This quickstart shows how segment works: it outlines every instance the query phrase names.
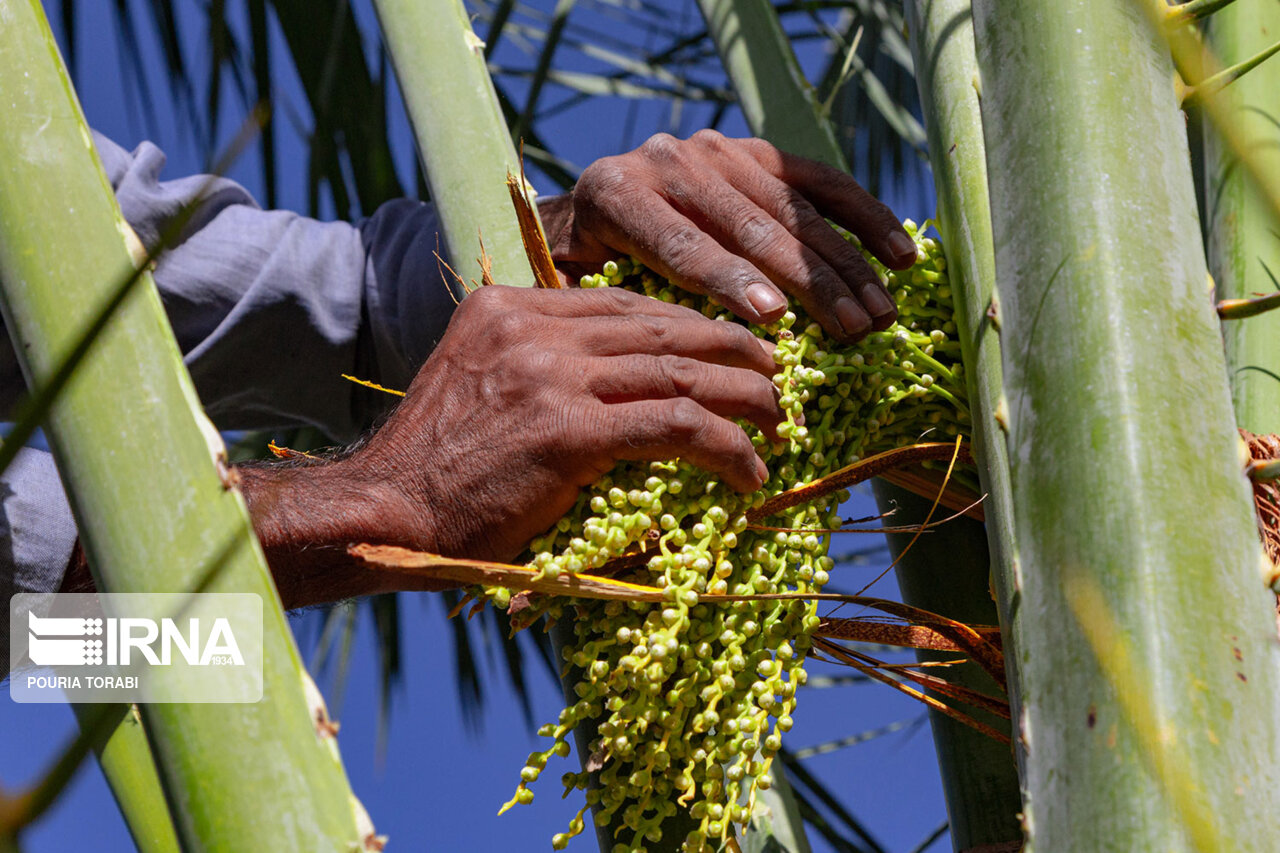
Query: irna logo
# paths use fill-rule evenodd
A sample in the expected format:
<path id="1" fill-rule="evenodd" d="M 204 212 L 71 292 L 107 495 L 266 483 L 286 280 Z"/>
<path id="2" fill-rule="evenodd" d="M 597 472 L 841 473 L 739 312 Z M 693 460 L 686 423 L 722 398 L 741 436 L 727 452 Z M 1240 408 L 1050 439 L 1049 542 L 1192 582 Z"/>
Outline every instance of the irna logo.
<path id="1" fill-rule="evenodd" d="M 129 666 L 144 661 L 153 666 L 170 666 L 177 658 L 192 666 L 226 665 L 244 666 L 245 662 L 228 618 L 201 619 L 195 616 L 185 619 L 133 617 L 116 618 L 41 617 L 29 611 L 28 656 L 38 666 Z"/>
<path id="2" fill-rule="evenodd" d="M 9 641 L 9 693 L 17 702 L 128 703 L 253 703 L 262 698 L 263 642 L 262 600 L 256 593 L 18 593 L 10 598 L 7 630 Z"/>

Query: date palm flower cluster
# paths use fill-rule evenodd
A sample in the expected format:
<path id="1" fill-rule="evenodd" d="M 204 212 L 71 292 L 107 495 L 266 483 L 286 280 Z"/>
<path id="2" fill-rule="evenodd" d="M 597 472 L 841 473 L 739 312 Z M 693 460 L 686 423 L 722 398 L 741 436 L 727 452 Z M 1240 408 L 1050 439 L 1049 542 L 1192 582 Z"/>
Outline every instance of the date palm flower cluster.
<path id="1" fill-rule="evenodd" d="M 747 515 L 777 494 L 822 478 L 873 453 L 917 442 L 930 432 L 942 440 L 967 432 L 969 422 L 945 258 L 938 242 L 908 220 L 905 227 L 918 243 L 918 263 L 902 272 L 889 271 L 868 256 L 899 306 L 899 322 L 852 345 L 839 344 L 794 306 L 776 324 L 751 330 L 776 343 L 774 380 L 786 418 L 775 441 L 745 424 L 772 475 L 760 491 L 745 496 L 683 461 L 622 463 L 583 494 L 573 510 L 530 546 L 529 566 L 545 577 L 609 570 L 609 563 L 630 556 L 635 582 L 662 589 L 662 602 L 533 597 L 514 618 L 524 626 L 544 614 L 571 626 L 572 640 L 562 649 L 575 700 L 539 732 L 552 744 L 528 757 L 515 795 L 503 809 L 533 801 L 532 785 L 553 756 L 568 756 L 575 726 L 590 726 L 588 769 L 563 774 L 564 791 L 585 790 L 586 805 L 551 844 L 558 850 L 583 829 L 588 806 L 599 824 L 616 826 L 614 851 L 643 851 L 664 841 L 665 825 L 683 807 L 697 826 L 685 836 L 682 850 L 699 852 L 720 849 L 736 824 L 746 823 L 758 793 L 771 787 L 770 766 L 792 724 L 812 635 L 819 623 L 816 601 L 804 597 L 821 591 L 835 568 L 827 553 L 831 534 L 843 525 L 835 509 L 849 495 L 841 491 L 787 510 L 759 525 Z M 624 287 L 691 307 L 716 320 L 736 322 L 713 301 L 683 291 L 631 260 L 621 260 L 582 280 L 582 287 Z M 482 594 L 497 606 L 509 606 L 511 590 L 490 586 Z"/>

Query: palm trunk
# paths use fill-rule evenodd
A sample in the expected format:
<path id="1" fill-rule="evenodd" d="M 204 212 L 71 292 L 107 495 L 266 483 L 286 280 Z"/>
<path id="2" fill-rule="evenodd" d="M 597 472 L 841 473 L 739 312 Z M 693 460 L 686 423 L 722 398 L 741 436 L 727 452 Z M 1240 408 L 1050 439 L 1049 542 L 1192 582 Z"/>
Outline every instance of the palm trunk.
<path id="1" fill-rule="evenodd" d="M 1243 721 L 1276 719 L 1280 710 L 1280 650 L 1274 642 L 1274 608 L 1260 579 L 1262 558 L 1241 466 L 1217 324 L 1208 295 L 1185 133 L 1166 44 L 1137 6 L 1101 0 L 985 0 L 974 7 L 990 188 L 1017 554 L 1012 587 L 1000 590 L 1010 627 L 1007 660 L 1016 682 L 1015 711 L 1024 772 L 1024 818 L 1031 848 L 1039 850 L 1269 850 L 1279 801 L 1280 732 Z"/>
<path id="2" fill-rule="evenodd" d="M 187 850 L 344 849 L 362 843 L 352 796 L 332 742 L 317 737 L 304 685 L 306 677 L 239 493 L 222 482 L 215 457 L 221 446 L 207 426 L 150 277 L 144 275 L 117 310 L 48 415 L 48 434 L 98 586 L 108 592 L 175 592 L 193 589 L 210 574 L 209 590 L 257 593 L 264 603 L 263 700 L 256 704 L 152 704 L 142 711 L 179 838 Z M 38 1 L 5 3 L 0 38 L 0 90 L 5 93 L 0 132 L 0 258 L 4 319 L 30 387 L 44 386 L 93 321 L 115 281 L 128 279 L 133 268 L 123 237 L 127 229 L 90 144 L 89 134 Z"/>
<path id="3" fill-rule="evenodd" d="M 1221 143 L 1211 123 L 1206 122 L 1206 150 L 1205 195 L 1208 202 L 1209 263 L 1220 298 L 1246 298 L 1280 289 L 1280 225 L 1246 173 Z M 1257 433 L 1280 433 L 1280 310 L 1223 325 L 1236 414 L 1240 426 Z M 1235 133 L 1240 135 L 1263 171 L 1280 175 L 1280 132 L 1274 98 L 1280 82 L 1280 60 L 1273 59 L 1246 74 L 1221 93 Z M 1224 67 L 1236 64 L 1262 51 L 1280 38 L 1280 7 L 1270 4 L 1235 4 L 1210 17 L 1209 42 Z"/>
<path id="4" fill-rule="evenodd" d="M 821 114 L 811 87 L 805 82 L 775 12 L 766 0 L 700 0 L 704 16 L 737 92 L 752 132 L 787 150 L 847 169 L 829 121 Z M 1017 838 L 1018 788 L 1012 757 L 1003 746 L 939 713 L 930 712 L 932 728 L 943 774 L 953 842 L 958 848 Z M 998 622 L 990 591 L 991 562 L 982 525 L 966 520 L 951 523 L 945 536 L 920 541 L 896 566 L 905 602 L 954 618 L 987 625 Z M 964 135 L 970 156 L 947 176 L 952 185 L 962 185 L 972 193 L 950 192 L 953 212 L 966 241 L 956 251 L 970 280 L 981 283 L 990 267 L 989 233 L 985 234 L 985 171 L 970 164 L 982 162 L 982 137 L 972 108 L 946 117 L 947 130 Z M 929 49 L 946 52 L 948 74 L 956 67 L 955 77 L 940 76 L 939 87 L 951 86 L 963 73 L 965 27 L 947 26 L 941 8 L 927 11 Z M 897 524 L 922 522 L 929 507 L 902 491 L 877 480 L 873 487 L 882 510 L 898 507 Z M 976 346 L 973 322 L 965 333 L 966 367 L 981 393 L 991 385 L 991 365 L 998 362 L 991 343 Z M 997 502 L 987 510 L 999 554 L 1006 550 L 1007 516 Z M 975 669 L 950 673 L 960 683 L 990 692 L 996 685 Z M 961 309 L 981 313 L 981 296 L 976 294 Z M 989 470 L 1003 470 L 999 454 L 986 459 Z M 895 555 L 906 543 L 899 537 L 888 537 Z M 984 474 L 984 485 L 989 489 L 1001 476 Z M 992 423 L 990 411 L 978 408 L 985 425 Z M 946 582 L 937 580 L 941 565 L 946 565 Z M 1000 730 L 1008 725 L 983 718 Z M 973 68 L 971 41 L 967 61 Z"/>

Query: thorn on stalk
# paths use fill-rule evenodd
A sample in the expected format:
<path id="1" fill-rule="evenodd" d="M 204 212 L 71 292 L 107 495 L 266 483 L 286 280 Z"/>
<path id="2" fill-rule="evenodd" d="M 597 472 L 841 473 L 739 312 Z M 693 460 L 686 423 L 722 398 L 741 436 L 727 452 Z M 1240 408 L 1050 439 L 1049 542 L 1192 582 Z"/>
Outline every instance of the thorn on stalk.
<path id="1" fill-rule="evenodd" d="M 1216 310 L 1221 320 L 1237 320 L 1253 317 L 1275 309 L 1280 308 L 1280 291 L 1273 293 L 1245 299 L 1226 299 L 1216 302 Z"/>
<path id="2" fill-rule="evenodd" d="M 216 466 L 220 481 L 224 491 L 230 491 L 239 486 L 242 482 L 242 478 L 238 470 L 231 465 L 225 453 L 221 453 L 216 459 Z"/>
<path id="3" fill-rule="evenodd" d="M 322 740 L 330 740 L 336 737 L 340 727 L 339 723 L 330 717 L 322 694 L 312 678 L 304 670 L 303 675 L 304 693 L 310 712 L 316 735 Z"/>
<path id="4" fill-rule="evenodd" d="M 388 840 L 387 836 L 377 834 L 375 827 L 367 811 L 359 800 L 352 795 L 351 801 L 357 828 L 361 840 L 359 849 L 363 851 L 372 851 L 376 853 L 385 849 Z"/>
<path id="5" fill-rule="evenodd" d="M 1231 4 L 1235 0 L 1189 0 L 1191 1 L 1177 6 L 1170 6 L 1166 13 L 1166 26 L 1172 29 L 1199 21 Z"/>
<path id="6" fill-rule="evenodd" d="M 1213 96 L 1272 56 L 1280 50 L 1280 42 L 1277 42 L 1245 60 L 1215 73 L 1209 77 L 1194 85 L 1180 87 L 1181 102 L 1183 107 L 1193 106 L 1200 101 Z"/>
<path id="7" fill-rule="evenodd" d="M 1268 461 L 1255 460 L 1247 466 L 1246 472 L 1251 479 L 1258 483 L 1265 483 L 1280 479 L 1280 459 L 1273 459 Z"/>
<path id="8" fill-rule="evenodd" d="M 1007 399 L 1002 392 L 998 401 L 996 409 L 994 413 L 994 418 L 1003 433 L 1007 436 L 1010 432 L 1009 408 Z"/>

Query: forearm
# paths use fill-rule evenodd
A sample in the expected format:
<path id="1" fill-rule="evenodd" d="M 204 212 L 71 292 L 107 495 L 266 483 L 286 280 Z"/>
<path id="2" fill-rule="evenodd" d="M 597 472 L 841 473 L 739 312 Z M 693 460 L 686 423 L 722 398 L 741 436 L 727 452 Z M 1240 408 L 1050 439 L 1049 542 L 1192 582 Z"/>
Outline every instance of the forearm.
<path id="1" fill-rule="evenodd" d="M 326 460 L 301 466 L 275 463 L 239 466 L 241 485 L 257 536 L 264 551 L 284 606 L 289 609 L 392 591 L 438 589 L 442 586 L 418 577 L 373 570 L 348 554 L 348 546 L 359 541 L 431 549 L 432 543 L 422 536 L 406 541 L 402 530 L 424 530 L 425 508 L 409 508 L 378 479 L 355 469 L 348 460 Z M 411 511 L 416 516 L 411 525 L 405 517 Z"/>
<path id="2" fill-rule="evenodd" d="M 365 563 L 350 556 L 347 547 L 358 542 L 396 544 L 430 550 L 432 543 L 420 536 L 408 541 L 400 531 L 411 529 L 424 530 L 425 510 L 419 511 L 413 529 L 403 520 L 406 512 L 397 496 L 387 493 L 376 479 L 353 470 L 346 460 L 325 460 L 303 465 L 284 463 L 252 463 L 236 468 L 255 531 L 286 610 L 387 592 L 437 590 L 447 586 L 417 576 L 370 569 Z M 84 554 L 77 541 L 60 592 L 89 592 L 96 588 Z"/>

